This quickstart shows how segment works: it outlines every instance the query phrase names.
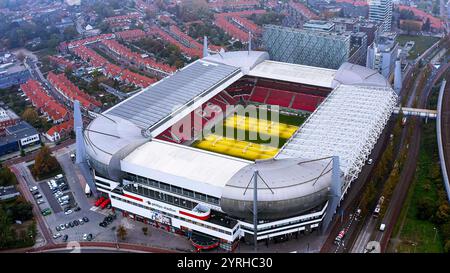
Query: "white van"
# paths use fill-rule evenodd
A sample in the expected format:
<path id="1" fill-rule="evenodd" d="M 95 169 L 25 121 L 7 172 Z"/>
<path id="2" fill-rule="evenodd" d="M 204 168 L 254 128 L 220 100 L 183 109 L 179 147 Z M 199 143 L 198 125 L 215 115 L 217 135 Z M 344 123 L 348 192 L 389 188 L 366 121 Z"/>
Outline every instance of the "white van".
<path id="1" fill-rule="evenodd" d="M 384 231 L 385 229 L 385 224 L 381 224 L 379 229 L 380 231 Z"/>
<path id="2" fill-rule="evenodd" d="M 66 195 L 61 197 L 58 199 L 61 203 L 62 202 L 70 199 L 68 195 Z"/>

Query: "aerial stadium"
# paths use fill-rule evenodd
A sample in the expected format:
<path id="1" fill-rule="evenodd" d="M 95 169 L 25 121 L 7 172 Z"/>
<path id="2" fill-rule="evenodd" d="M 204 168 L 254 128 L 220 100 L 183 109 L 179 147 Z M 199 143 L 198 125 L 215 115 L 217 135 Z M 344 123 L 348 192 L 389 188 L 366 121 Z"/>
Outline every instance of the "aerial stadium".
<path id="1" fill-rule="evenodd" d="M 95 187 L 101 195 L 110 199 L 113 208 L 128 217 L 188 236 L 198 248 L 218 247 L 232 251 L 240 240 L 269 240 L 286 234 L 310 232 L 327 226 L 336 209 L 369 157 L 397 102 L 397 96 L 387 80 L 377 72 L 361 66 L 345 63 L 335 70 L 271 61 L 267 51 L 237 51 L 209 55 L 192 63 L 98 115 L 82 132 L 87 161 L 94 173 Z M 209 237 L 212 244 L 203 245 L 195 239 Z"/>

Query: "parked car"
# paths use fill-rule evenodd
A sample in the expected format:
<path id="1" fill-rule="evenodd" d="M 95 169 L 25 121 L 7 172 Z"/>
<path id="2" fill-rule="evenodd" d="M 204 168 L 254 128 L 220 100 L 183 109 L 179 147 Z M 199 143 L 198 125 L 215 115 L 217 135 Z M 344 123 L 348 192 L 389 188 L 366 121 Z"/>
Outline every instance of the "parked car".
<path id="1" fill-rule="evenodd" d="M 38 205 L 46 202 L 42 199 L 39 199 L 37 202 Z"/>
<path id="2" fill-rule="evenodd" d="M 106 200 L 102 202 L 100 206 L 102 210 L 103 209 L 107 207 L 106 206 L 110 204 L 111 200 L 110 199 L 106 199 Z"/>
<path id="3" fill-rule="evenodd" d="M 39 191 L 35 191 L 34 193 L 33 191 L 33 195 L 38 195 L 39 193 Z"/>
<path id="4" fill-rule="evenodd" d="M 41 210 L 42 215 L 45 216 L 50 215 L 52 213 L 50 209 L 49 208 L 45 208 L 47 209 Z"/>
<path id="5" fill-rule="evenodd" d="M 61 235 L 60 233 L 57 233 L 53 235 L 53 238 L 56 239 L 62 236 Z"/>
<path id="6" fill-rule="evenodd" d="M 74 212 L 70 209 L 64 212 L 67 216 L 68 215 L 72 213 Z"/>
<path id="7" fill-rule="evenodd" d="M 88 217 L 83 217 L 82 220 L 87 223 L 88 221 L 89 223 L 89 221 Z"/>
<path id="8" fill-rule="evenodd" d="M 36 196 L 35 194 L 35 198 L 38 199 L 42 198 L 42 195 L 41 194 L 37 194 Z"/>
<path id="9" fill-rule="evenodd" d="M 97 207 L 101 205 L 105 200 L 105 198 L 104 197 L 100 197 L 95 203 L 96 208 Z"/>
<path id="10" fill-rule="evenodd" d="M 38 189 L 37 186 L 32 187 L 30 188 L 30 192 L 36 191 Z"/>
<path id="11" fill-rule="evenodd" d="M 60 224 L 59 227 L 62 231 L 63 230 L 66 228 L 64 224 Z"/>
<path id="12" fill-rule="evenodd" d="M 61 230 L 60 226 L 56 226 L 55 230 L 56 228 L 56 231 L 61 231 Z"/>
<path id="13" fill-rule="evenodd" d="M 67 242 L 68 238 L 68 237 L 67 233 L 66 236 L 65 234 L 62 240 L 64 241 L 62 242 Z"/>
<path id="14" fill-rule="evenodd" d="M 84 234 L 83 236 L 83 240 L 86 240 L 91 241 L 93 239 L 93 235 L 91 233 L 89 234 Z"/>
<path id="15" fill-rule="evenodd" d="M 78 206 L 73 210 L 76 211 L 80 211 L 82 209 Z"/>

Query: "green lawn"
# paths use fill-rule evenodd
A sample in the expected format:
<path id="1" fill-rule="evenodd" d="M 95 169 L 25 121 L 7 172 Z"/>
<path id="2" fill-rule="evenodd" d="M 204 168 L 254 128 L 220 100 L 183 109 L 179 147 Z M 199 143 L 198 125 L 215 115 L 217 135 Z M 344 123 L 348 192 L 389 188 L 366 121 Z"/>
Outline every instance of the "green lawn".
<path id="1" fill-rule="evenodd" d="M 416 176 L 414 181 L 406 203 L 405 202 L 404 208 L 408 208 L 407 212 L 402 211 L 403 216 L 406 217 L 400 236 L 401 242 L 396 250 L 399 252 L 415 252 L 434 253 L 443 252 L 443 243 L 439 233 L 435 231 L 438 227 L 430 221 L 417 219 L 417 204 L 419 200 L 424 197 L 429 197 L 437 201 L 437 192 L 433 184 L 429 179 L 429 171 L 433 161 L 431 157 L 428 153 L 425 148 L 421 148 Z M 399 222 L 404 218 L 400 217 Z"/>
<path id="2" fill-rule="evenodd" d="M 398 43 L 402 46 L 403 46 L 409 41 L 414 41 L 415 43 L 414 47 L 413 47 L 409 53 L 409 55 L 408 59 L 414 59 L 416 58 L 424 52 L 435 43 L 440 39 L 436 37 L 421 36 L 405 35 L 399 35 L 397 39 Z"/>
<path id="3" fill-rule="evenodd" d="M 443 239 L 439 231 L 439 227 L 429 220 L 424 220 L 418 219 L 417 214 L 418 209 L 417 205 L 422 198 L 429 198 L 439 203 L 438 187 L 442 185 L 442 180 L 439 172 L 435 175 L 438 162 L 435 126 L 435 121 L 428 121 L 428 124 L 424 124 L 418 163 L 414 180 L 409 192 L 398 221 L 394 230 L 393 237 L 395 237 L 399 234 L 400 243 L 396 246 L 396 251 L 409 253 L 413 252 L 428 253 L 439 253 L 443 252 Z M 430 100 L 434 105 L 434 98 Z"/>
<path id="4" fill-rule="evenodd" d="M 225 136 L 232 138 L 250 142 L 258 144 L 271 144 L 272 147 L 274 143 L 279 149 L 286 143 L 288 139 L 279 137 L 278 141 L 274 141 L 273 137 L 270 137 L 262 133 L 257 133 L 255 140 L 255 132 L 246 131 L 235 128 L 232 136 L 229 135 L 230 133 L 229 129 L 225 129 L 220 132 L 220 135 Z M 301 126 L 306 119 L 306 117 L 301 116 L 297 116 L 282 114 L 278 114 L 278 122 L 281 123 L 298 126 Z M 264 115 L 264 119 L 270 120 L 275 113 L 267 110 L 267 115 Z M 257 112 L 258 119 L 263 119 L 261 112 Z M 215 128 L 213 128 L 211 132 L 216 133 Z M 247 112 L 246 116 L 250 116 Z M 222 126 L 222 123 L 217 124 Z"/>

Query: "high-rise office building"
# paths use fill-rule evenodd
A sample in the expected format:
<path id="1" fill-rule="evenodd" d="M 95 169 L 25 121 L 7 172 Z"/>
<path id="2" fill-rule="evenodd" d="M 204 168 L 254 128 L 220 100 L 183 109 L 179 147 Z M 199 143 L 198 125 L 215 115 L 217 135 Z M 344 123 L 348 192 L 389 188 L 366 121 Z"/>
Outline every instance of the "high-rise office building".
<path id="1" fill-rule="evenodd" d="M 369 20 L 372 20 L 381 24 L 381 30 L 385 32 L 389 32 L 391 30 L 392 20 L 393 3 L 392 0 L 370 0 L 368 1 L 369 5 Z"/>

